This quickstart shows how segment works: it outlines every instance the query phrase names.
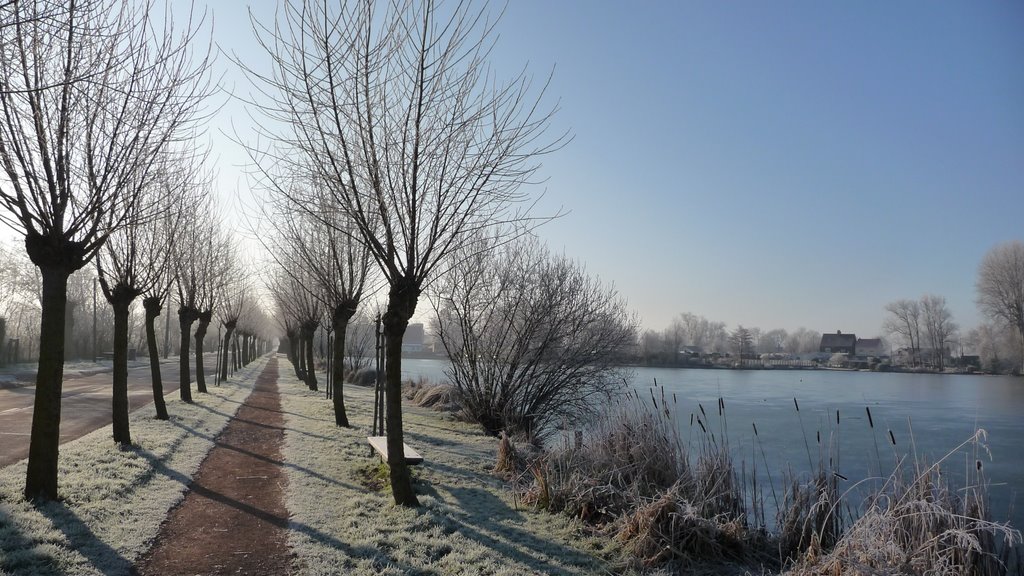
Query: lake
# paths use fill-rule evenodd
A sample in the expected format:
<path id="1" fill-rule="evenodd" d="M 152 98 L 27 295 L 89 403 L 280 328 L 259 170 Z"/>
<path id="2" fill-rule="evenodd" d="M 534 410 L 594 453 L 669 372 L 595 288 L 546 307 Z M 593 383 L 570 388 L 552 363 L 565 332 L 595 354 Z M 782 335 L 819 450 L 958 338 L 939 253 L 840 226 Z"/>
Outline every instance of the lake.
<path id="1" fill-rule="evenodd" d="M 690 414 L 699 414 L 698 402 L 704 406 L 713 432 L 727 427 L 729 440 L 737 458 L 756 458 L 758 468 L 764 469 L 759 447 L 754 443 L 752 423 L 756 423 L 777 491 L 781 486 L 781 474 L 786 468 L 805 475 L 809 467 L 805 437 L 815 463 L 818 457 L 817 434 L 819 430 L 826 448 L 830 434 L 836 431 L 836 411 L 840 412 L 837 438 L 839 471 L 850 480 L 840 484 L 840 490 L 865 477 L 878 476 L 880 462 L 882 476 L 889 475 L 897 456 L 909 455 L 934 463 L 982 428 L 987 432 L 987 451 L 976 454 L 973 446 L 950 457 L 942 469 L 955 478 L 981 459 L 990 485 L 991 508 L 995 520 L 1010 520 L 1016 528 L 1024 527 L 1024 508 L 1017 494 L 1024 485 L 1024 460 L 1021 456 L 1024 439 L 1024 379 L 1007 376 L 909 374 L 814 370 L 709 370 L 662 368 L 634 368 L 629 383 L 646 397 L 655 383 L 671 398 L 684 435 L 689 434 Z M 403 377 L 443 381 L 447 360 L 403 359 Z M 724 422 L 718 419 L 717 400 L 722 397 L 725 405 Z M 870 407 L 875 429 L 870 429 L 865 408 Z M 896 441 L 895 454 L 887 431 L 891 429 Z M 799 418 L 792 399 L 799 400 Z"/>

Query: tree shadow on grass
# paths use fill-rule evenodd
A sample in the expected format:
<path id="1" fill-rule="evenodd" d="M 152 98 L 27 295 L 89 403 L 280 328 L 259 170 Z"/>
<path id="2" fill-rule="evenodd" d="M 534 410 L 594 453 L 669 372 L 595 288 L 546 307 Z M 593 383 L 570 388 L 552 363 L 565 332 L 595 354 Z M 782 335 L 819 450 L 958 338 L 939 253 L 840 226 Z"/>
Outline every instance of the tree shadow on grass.
<path id="1" fill-rule="evenodd" d="M 150 453 L 139 450 L 140 455 L 149 460 L 152 467 L 157 473 L 165 475 L 188 487 L 189 491 L 197 495 L 237 510 L 279 528 L 293 530 L 322 545 L 340 551 L 353 560 L 364 559 L 370 560 L 375 566 L 381 567 L 388 566 L 396 568 L 405 573 L 417 573 L 414 568 L 400 563 L 380 549 L 369 546 L 352 545 L 303 523 L 296 522 L 288 518 L 272 514 L 219 492 L 193 482 L 191 478 L 166 466 L 161 459 Z M 352 486 L 341 484 L 350 489 L 357 489 Z M 243 451 L 253 457 L 260 456 Z M 201 526 L 196 526 L 195 530 L 202 530 Z M 270 462 L 276 461 L 262 458 Z"/>
<path id="2" fill-rule="evenodd" d="M 103 541 L 93 532 L 91 528 L 61 502 L 48 502 L 36 506 L 37 510 L 49 519 L 55 528 L 61 531 L 67 539 L 67 547 L 82 555 L 99 572 L 105 574 L 128 574 L 132 565 L 130 561 L 109 544 Z"/>
<path id="3" fill-rule="evenodd" d="M 0 573 L 16 575 L 52 575 L 61 574 L 57 567 L 57 560 L 48 549 L 53 542 L 41 542 L 25 536 L 15 524 L 12 517 L 8 514 L 4 507 L 0 507 Z"/>
<path id="4" fill-rule="evenodd" d="M 540 573 L 563 573 L 569 565 L 585 571 L 596 571 L 600 569 L 594 558 L 574 548 L 540 537 L 519 527 L 529 520 L 520 512 L 509 507 L 500 497 L 485 489 L 476 487 L 451 487 L 442 488 L 465 514 L 452 514 L 443 509 L 426 508 L 424 513 L 430 515 L 433 522 L 443 526 L 454 524 L 454 528 L 463 536 L 474 541 L 506 559 L 520 564 Z M 443 504 L 444 500 L 432 487 L 423 487 L 427 493 L 434 492 Z"/>
<path id="5" fill-rule="evenodd" d="M 222 443 L 219 437 L 215 438 L 200 432 L 191 427 L 171 420 L 172 424 L 195 436 L 200 437 L 214 443 L 214 449 L 221 448 L 240 453 L 278 466 L 290 468 L 316 478 L 326 483 L 338 485 L 350 489 L 357 489 L 356 487 L 302 466 L 268 457 L 234 446 Z M 139 453 L 150 461 L 157 472 L 164 473 L 173 478 L 180 477 L 184 478 L 184 484 L 189 485 L 191 479 L 164 465 L 160 458 L 140 448 Z M 158 461 L 162 468 L 157 468 Z"/>

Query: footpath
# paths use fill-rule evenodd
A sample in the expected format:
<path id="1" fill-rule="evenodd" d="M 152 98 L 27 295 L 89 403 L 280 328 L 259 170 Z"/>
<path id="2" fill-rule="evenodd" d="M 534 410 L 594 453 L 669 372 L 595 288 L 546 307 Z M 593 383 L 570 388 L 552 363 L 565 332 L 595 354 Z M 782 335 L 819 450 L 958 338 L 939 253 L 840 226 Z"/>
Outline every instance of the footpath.
<path id="1" fill-rule="evenodd" d="M 284 419 L 278 389 L 278 360 L 274 356 L 257 379 L 253 391 L 215 442 L 214 446 L 200 467 L 183 501 L 171 511 L 161 528 L 153 547 L 136 564 L 132 572 L 141 576 L 173 574 L 287 574 L 292 559 L 287 544 L 288 513 L 284 502 L 287 479 L 282 468 L 281 449 L 284 437 Z"/>

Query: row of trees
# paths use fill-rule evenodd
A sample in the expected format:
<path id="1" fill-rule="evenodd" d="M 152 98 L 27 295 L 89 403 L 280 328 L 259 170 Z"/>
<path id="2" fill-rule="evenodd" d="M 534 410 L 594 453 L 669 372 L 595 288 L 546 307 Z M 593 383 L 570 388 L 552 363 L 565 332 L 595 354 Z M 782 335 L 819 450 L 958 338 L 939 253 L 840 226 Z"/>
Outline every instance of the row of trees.
<path id="1" fill-rule="evenodd" d="M 495 31 L 485 9 L 466 2 L 443 7 L 432 1 L 379 4 L 369 0 L 342 4 L 325 1 L 306 2 L 284 0 L 275 23 L 254 23 L 255 34 L 273 62 L 273 71 L 267 75 L 248 69 L 263 98 L 258 105 L 263 140 L 272 146 L 252 151 L 262 184 L 290 206 L 367 251 L 386 285 L 387 301 L 382 319 L 386 352 L 386 417 L 391 487 L 396 504 L 414 506 L 418 504 L 404 458 L 401 398 L 401 352 L 404 333 L 427 284 L 450 264 L 451 257 L 483 230 L 500 229 L 507 236 L 529 221 L 522 209 L 527 199 L 518 189 L 537 170 L 539 156 L 557 147 L 561 140 L 545 136 L 551 113 L 539 108 L 539 94 L 524 74 L 502 84 L 490 73 L 486 57 Z"/>
<path id="2" fill-rule="evenodd" d="M 978 355 L 985 369 L 995 372 L 1024 370 L 1024 245 L 1017 240 L 994 246 L 984 257 L 979 267 L 976 289 L 978 306 L 987 321 L 974 329 L 963 331 L 953 319 L 944 297 L 927 294 L 917 300 L 901 299 L 885 305 L 887 315 L 883 329 L 898 340 L 913 365 L 928 365 L 942 371 L 951 353 Z"/>
<path id="3" fill-rule="evenodd" d="M 690 313 L 682 313 L 674 319 L 667 328 L 661 331 L 647 330 L 641 334 L 638 343 L 637 354 L 639 361 L 646 364 L 677 365 L 685 362 L 686 348 L 699 350 L 701 354 L 740 354 L 784 353 L 795 354 L 810 353 L 819 351 L 821 333 L 801 327 L 791 332 L 781 329 L 763 330 L 756 327 L 747 328 L 740 326 L 729 332 L 724 322 L 712 321 L 702 316 Z"/>
<path id="4" fill-rule="evenodd" d="M 174 290 L 178 306 L 183 399 L 190 399 L 189 346 L 191 323 L 200 322 L 195 334 L 199 387 L 202 391 L 202 343 L 218 299 L 228 288 L 231 245 L 212 216 L 208 176 L 204 176 L 204 155 L 193 152 L 213 87 L 210 77 L 209 43 L 197 42 L 204 19 L 191 13 L 180 26 L 169 7 L 130 0 L 79 0 L 69 3 L 44 0 L 5 2 L 0 11 L 0 220 L 23 237 L 26 256 L 37 269 L 38 291 L 7 299 L 5 306 L 38 306 L 38 365 L 25 495 L 29 499 L 56 499 L 62 375 L 69 324 L 68 305 L 69 283 L 74 303 L 81 305 L 81 285 L 69 281 L 93 263 L 112 320 L 114 437 L 121 445 L 131 442 L 127 414 L 127 346 L 132 308 L 142 296 L 158 417 L 167 418 L 163 403 L 154 323 Z"/>
<path id="5" fill-rule="evenodd" d="M 940 371 L 944 369 L 949 347 L 952 341 L 958 335 L 959 327 L 953 320 L 944 297 L 925 293 L 919 300 L 900 299 L 885 306 L 887 317 L 883 325 L 884 331 L 905 344 L 912 365 L 919 366 L 927 364 L 934 367 Z"/>

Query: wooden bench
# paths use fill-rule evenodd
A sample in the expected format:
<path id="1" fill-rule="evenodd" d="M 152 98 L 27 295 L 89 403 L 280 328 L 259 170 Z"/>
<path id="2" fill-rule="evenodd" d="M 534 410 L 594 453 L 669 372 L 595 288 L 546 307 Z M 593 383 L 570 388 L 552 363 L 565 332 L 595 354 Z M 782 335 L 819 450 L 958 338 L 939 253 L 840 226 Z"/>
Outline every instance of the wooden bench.
<path id="1" fill-rule="evenodd" d="M 371 447 L 386 461 L 388 460 L 387 436 L 369 436 L 367 439 Z M 409 446 L 403 443 L 405 461 L 407 465 L 416 465 L 422 463 L 424 459 L 421 455 Z"/>

